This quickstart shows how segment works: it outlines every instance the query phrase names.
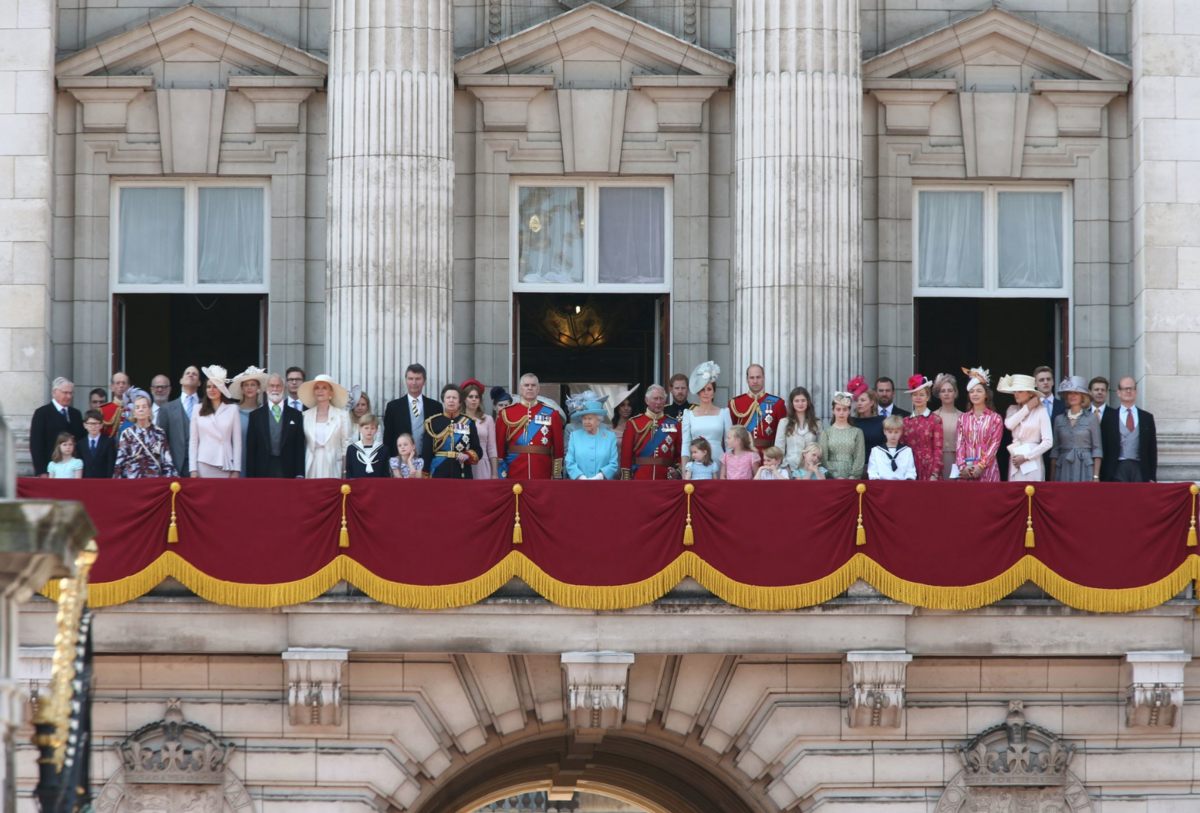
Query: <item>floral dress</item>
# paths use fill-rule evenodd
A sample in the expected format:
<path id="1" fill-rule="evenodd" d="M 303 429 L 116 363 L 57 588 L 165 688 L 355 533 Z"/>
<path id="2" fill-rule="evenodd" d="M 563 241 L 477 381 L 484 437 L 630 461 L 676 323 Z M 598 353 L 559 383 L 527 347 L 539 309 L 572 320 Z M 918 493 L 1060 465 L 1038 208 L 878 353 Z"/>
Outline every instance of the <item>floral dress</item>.
<path id="1" fill-rule="evenodd" d="M 152 477 L 177 477 L 178 475 L 173 463 L 165 432 L 153 423 L 144 428 L 135 425 L 124 429 L 120 435 L 113 475 L 114 479 L 136 479 Z"/>
<path id="2" fill-rule="evenodd" d="M 840 428 L 835 426 L 830 426 L 822 431 L 818 440 L 822 453 L 822 462 L 833 479 L 862 479 L 866 460 L 865 441 L 863 431 L 857 427 Z"/>
<path id="3" fill-rule="evenodd" d="M 917 472 L 917 481 L 928 481 L 941 478 L 943 463 L 943 426 L 942 417 L 927 410 L 922 414 L 904 417 L 904 430 L 903 441 L 912 451 Z"/>
<path id="4" fill-rule="evenodd" d="M 985 410 L 981 415 L 972 410 L 960 415 L 957 426 L 956 463 L 961 473 L 969 464 L 982 466 L 983 472 L 977 481 L 984 482 L 999 482 L 999 473 L 996 457 L 1001 441 L 1003 429 L 1003 421 L 997 412 Z"/>

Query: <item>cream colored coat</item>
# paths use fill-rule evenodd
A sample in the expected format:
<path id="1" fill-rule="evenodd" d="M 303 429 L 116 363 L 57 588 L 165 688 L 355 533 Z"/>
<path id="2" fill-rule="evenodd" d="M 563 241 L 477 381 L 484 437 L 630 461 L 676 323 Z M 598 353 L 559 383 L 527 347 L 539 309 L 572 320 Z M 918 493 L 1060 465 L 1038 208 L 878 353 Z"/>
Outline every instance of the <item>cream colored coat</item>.
<path id="1" fill-rule="evenodd" d="M 349 415 L 345 410 L 331 406 L 328 410 L 325 443 L 319 444 L 317 438 L 317 409 L 306 410 L 303 414 L 303 423 L 306 446 L 305 467 L 305 477 L 309 479 L 342 477 L 344 456 L 347 448 L 353 439 Z"/>

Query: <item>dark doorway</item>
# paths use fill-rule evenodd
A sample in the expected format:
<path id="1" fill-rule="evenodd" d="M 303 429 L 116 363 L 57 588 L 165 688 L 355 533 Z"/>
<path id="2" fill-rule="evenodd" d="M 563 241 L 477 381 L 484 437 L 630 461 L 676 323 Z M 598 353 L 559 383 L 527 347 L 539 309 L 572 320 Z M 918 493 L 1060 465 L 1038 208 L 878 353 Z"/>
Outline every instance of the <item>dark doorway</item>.
<path id="1" fill-rule="evenodd" d="M 1021 373 L 1031 375 L 1037 366 L 1047 365 L 1055 369 L 1057 381 L 1068 367 L 1065 349 L 1067 344 L 1066 301 L 1050 299 L 919 298 L 915 302 L 916 335 L 915 354 L 916 368 L 931 378 L 941 373 L 954 373 L 959 380 L 960 394 L 958 409 L 965 409 L 965 376 L 961 372 L 962 367 L 982 366 L 992 373 L 993 388 L 1001 375 Z M 1011 396 L 996 393 L 995 407 L 1002 416 L 1014 401 Z"/>
<path id="2" fill-rule="evenodd" d="M 544 382 L 568 384 L 579 382 L 622 384 L 657 381 L 669 367 L 668 297 L 660 294 L 578 294 L 522 293 L 516 296 L 515 312 L 516 340 L 514 380 L 523 372 L 534 372 Z"/>
<path id="3" fill-rule="evenodd" d="M 263 338 L 266 334 L 265 313 L 266 296 L 238 294 L 123 294 L 115 298 L 113 358 L 114 369 L 125 370 L 134 385 L 147 388 L 155 374 L 166 374 L 172 382 L 172 397 L 178 397 L 178 381 L 185 366 L 216 364 L 225 366 L 231 376 L 251 365 L 262 366 L 265 355 Z"/>

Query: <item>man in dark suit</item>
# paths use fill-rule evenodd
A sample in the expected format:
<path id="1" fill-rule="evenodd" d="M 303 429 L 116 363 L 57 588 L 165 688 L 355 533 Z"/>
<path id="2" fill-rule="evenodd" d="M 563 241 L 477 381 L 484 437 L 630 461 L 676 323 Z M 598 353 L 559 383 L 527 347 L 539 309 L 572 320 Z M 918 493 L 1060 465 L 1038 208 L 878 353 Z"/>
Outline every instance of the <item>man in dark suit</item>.
<path id="1" fill-rule="evenodd" d="M 41 477 L 47 477 L 47 467 L 52 458 L 59 434 L 65 432 L 72 434 L 78 440 L 86 435 L 80 412 L 71 406 L 73 400 L 74 386 L 72 382 L 60 376 L 52 382 L 52 401 L 36 409 L 31 420 L 29 444 L 35 475 Z"/>
<path id="2" fill-rule="evenodd" d="M 1130 377 L 1123 377 L 1118 384 L 1119 408 L 1108 407 L 1105 411 L 1101 423 L 1101 438 L 1104 457 L 1101 468 L 1101 480 L 1111 482 L 1157 482 L 1157 441 L 1155 421 L 1153 415 L 1137 408 L 1135 403 L 1137 395 L 1136 381 Z"/>
<path id="3" fill-rule="evenodd" d="M 201 399 L 198 390 L 200 382 L 200 370 L 194 366 L 188 366 L 183 372 L 180 380 L 181 394 L 179 398 L 168 402 L 159 409 L 156 423 L 166 434 L 173 462 L 179 472 L 189 472 L 188 455 L 190 439 L 191 418 L 201 405 Z"/>
<path id="4" fill-rule="evenodd" d="M 421 451 L 424 431 L 424 424 L 427 419 L 443 412 L 442 405 L 438 402 L 423 395 L 423 390 L 426 380 L 426 371 L 422 365 L 415 363 L 408 366 L 405 376 L 407 394 L 388 403 L 384 416 L 384 448 L 389 458 L 395 454 L 395 444 L 401 434 L 410 434 L 417 449 Z"/>
<path id="5" fill-rule="evenodd" d="M 78 441 L 76 455 L 83 463 L 83 479 L 111 479 L 115 469 L 116 443 L 102 431 L 104 420 L 102 412 L 97 409 L 90 409 L 83 415 L 83 423 L 87 436 Z"/>
<path id="6" fill-rule="evenodd" d="M 1047 366 L 1040 366 L 1034 370 L 1035 385 L 1038 391 L 1038 395 L 1050 416 L 1051 426 L 1057 416 L 1066 412 L 1065 402 L 1054 396 L 1055 384 L 1055 377 L 1053 369 Z"/>
<path id="7" fill-rule="evenodd" d="M 246 438 L 246 476 L 252 478 L 298 478 L 304 476 L 306 448 L 302 413 L 285 403 L 285 381 L 278 375 L 270 375 L 267 382 L 267 399 L 265 404 L 250 413 Z"/>
<path id="8" fill-rule="evenodd" d="M 879 416 L 885 418 L 893 415 L 906 418 L 912 414 L 894 404 L 895 386 L 893 380 L 887 377 L 880 377 L 875 384 L 875 388 L 878 399 L 878 406 Z"/>

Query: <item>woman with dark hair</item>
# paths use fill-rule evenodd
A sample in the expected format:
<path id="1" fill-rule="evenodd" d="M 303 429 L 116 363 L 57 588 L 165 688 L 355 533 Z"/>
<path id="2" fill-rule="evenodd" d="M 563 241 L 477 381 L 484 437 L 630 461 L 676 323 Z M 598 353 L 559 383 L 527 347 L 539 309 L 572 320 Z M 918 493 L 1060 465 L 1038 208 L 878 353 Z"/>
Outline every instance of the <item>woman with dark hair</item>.
<path id="1" fill-rule="evenodd" d="M 719 459 L 724 450 L 725 435 L 733 425 L 729 408 L 715 406 L 715 385 L 720 373 L 719 367 L 713 361 L 706 361 L 693 370 L 689 379 L 689 391 L 696 395 L 699 402 L 693 409 L 682 410 L 682 441 L 679 448 L 689 450 L 693 439 L 699 437 L 706 438 L 715 459 Z"/>
<path id="2" fill-rule="evenodd" d="M 479 435 L 475 421 L 460 413 L 461 391 L 457 385 L 447 383 L 440 392 L 444 411 L 425 420 L 422 455 L 425 470 L 433 479 L 473 479 L 473 469 L 482 457 Z"/>
<path id="3" fill-rule="evenodd" d="M 237 404 L 233 399 L 227 386 L 228 380 L 225 368 L 215 365 L 201 368 L 208 380 L 205 385 L 205 397 L 192 417 L 189 444 L 190 477 L 239 478 L 242 467 L 242 437 L 241 418 Z"/>
<path id="4" fill-rule="evenodd" d="M 962 369 L 968 376 L 967 392 L 970 409 L 961 415 L 958 421 L 956 435 L 956 465 L 959 479 L 983 482 L 1000 482 L 996 455 L 1000 446 L 1003 430 L 1003 419 L 993 410 L 989 371 L 980 368 Z"/>
<path id="5" fill-rule="evenodd" d="M 634 410 L 630 398 L 640 385 L 636 385 L 632 388 L 617 395 L 612 408 L 611 425 L 617 437 L 618 448 L 620 448 L 624 431 L 633 416 Z"/>
<path id="6" fill-rule="evenodd" d="M 479 480 L 489 480 L 493 478 L 499 463 L 496 441 L 496 422 L 482 407 L 484 390 L 482 384 L 473 378 L 462 383 L 462 412 L 475 422 L 482 456 L 474 466 L 472 478 Z"/>
<path id="7" fill-rule="evenodd" d="M 776 428 L 775 445 L 782 449 L 784 453 L 782 467 L 790 472 L 799 473 L 804 469 L 803 456 L 804 449 L 810 444 L 817 442 L 822 430 L 821 424 L 817 417 L 810 393 L 803 387 L 795 387 L 788 395 L 786 417 L 780 421 Z"/>

